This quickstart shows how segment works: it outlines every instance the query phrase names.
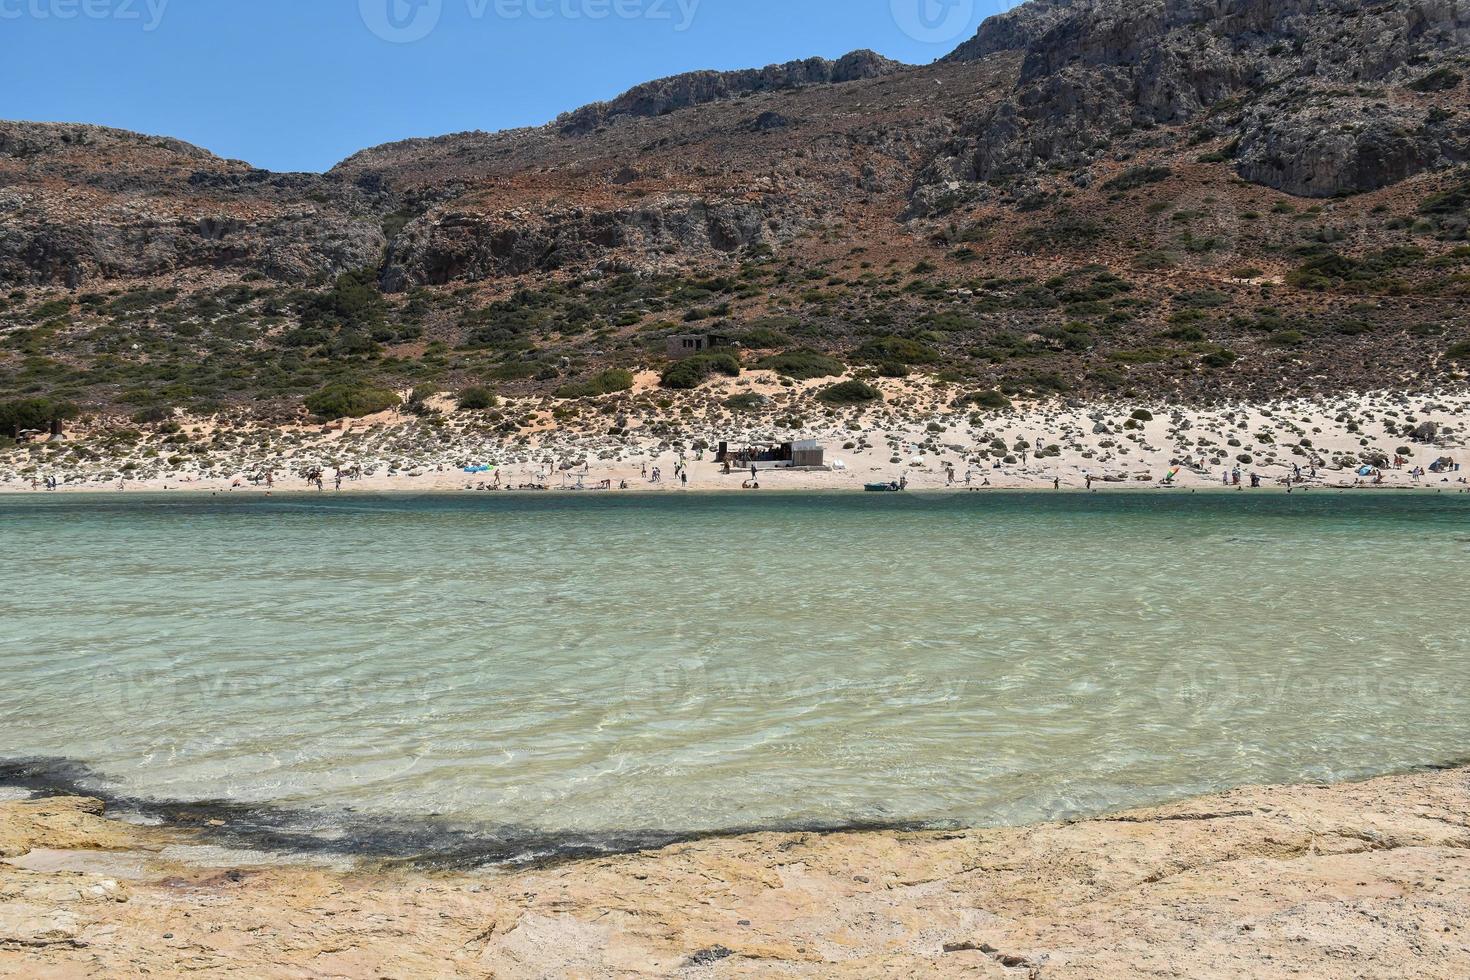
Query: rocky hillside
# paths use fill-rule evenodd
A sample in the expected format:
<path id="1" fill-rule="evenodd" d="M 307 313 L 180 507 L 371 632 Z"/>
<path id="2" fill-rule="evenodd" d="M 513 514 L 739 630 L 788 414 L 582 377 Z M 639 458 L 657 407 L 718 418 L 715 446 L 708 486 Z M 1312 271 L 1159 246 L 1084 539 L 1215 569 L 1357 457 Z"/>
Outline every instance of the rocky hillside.
<path id="1" fill-rule="evenodd" d="M 836 61 L 815 58 L 757 69 L 728 72 L 707 71 L 688 73 L 640 85 L 609 102 L 592 104 L 560 117 L 556 122 L 561 132 L 571 135 L 587 133 L 621 117 L 648 117 L 665 115 L 692 106 L 764 92 L 791 90 L 816 85 L 836 84 L 881 76 L 902 70 L 905 66 L 868 50 L 851 53 Z"/>
<path id="2" fill-rule="evenodd" d="M 298 405 L 301 394 L 326 382 L 450 388 L 470 384 L 564 394 L 612 369 L 663 368 L 664 338 L 685 329 L 742 337 L 738 370 L 820 355 L 842 372 L 920 372 L 964 392 L 1098 395 L 1143 390 L 1192 400 L 1325 389 L 1442 384 L 1468 362 L 1470 278 L 1470 7 L 1453 0 L 1035 0 L 986 22 L 974 38 L 937 64 L 909 68 L 868 52 L 734 73 L 699 72 L 650 83 L 533 129 L 405 141 L 359 152 L 324 175 L 273 175 L 174 141 L 90 127 L 0 123 L 0 380 L 24 393 L 65 396 L 81 404 Z"/>
<path id="3" fill-rule="evenodd" d="M 386 243 L 380 227 L 382 202 L 355 186 L 309 174 L 275 174 L 223 159 L 183 142 L 93 126 L 0 122 L 0 284 L 79 287 L 86 283 L 130 280 L 194 270 L 254 271 L 282 281 L 308 281 L 344 269 L 376 264 Z"/>

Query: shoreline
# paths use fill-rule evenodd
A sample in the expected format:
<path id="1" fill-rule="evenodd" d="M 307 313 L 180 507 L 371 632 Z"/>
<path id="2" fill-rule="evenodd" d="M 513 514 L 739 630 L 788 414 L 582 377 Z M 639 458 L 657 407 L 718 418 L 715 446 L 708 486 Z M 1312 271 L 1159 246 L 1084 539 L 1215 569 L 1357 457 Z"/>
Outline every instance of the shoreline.
<path id="1" fill-rule="evenodd" d="M 826 470 L 760 470 L 761 491 L 862 491 L 864 484 L 908 481 L 910 491 L 1094 489 L 1229 489 L 1237 470 L 1243 489 L 1285 488 L 1289 480 L 1301 489 L 1470 489 L 1470 393 L 1383 393 L 1203 408 L 1151 403 L 1041 402 L 990 414 L 954 408 L 952 394 L 927 381 L 892 382 L 906 406 L 902 414 L 881 406 L 831 412 L 821 420 L 794 420 L 780 415 L 731 416 L 714 407 L 721 392 L 702 393 L 611 430 L 574 418 L 510 434 L 492 428 L 471 412 L 422 418 L 392 412 L 320 426 L 263 427 L 217 419 L 178 419 L 163 428 L 143 432 L 120 421 L 99 420 L 67 441 L 27 444 L 0 452 L 0 494 L 39 492 L 47 479 L 56 479 L 59 493 L 135 491 L 251 492 L 313 490 L 306 474 L 320 470 L 325 494 L 336 492 L 335 473 L 345 474 L 341 490 L 372 493 L 508 492 L 495 487 L 542 487 L 554 492 L 743 492 L 749 471 L 724 472 L 713 456 L 720 441 L 735 447 L 813 440 L 824 448 Z M 505 411 L 543 420 L 550 407 L 534 401 Z"/>
<path id="2" fill-rule="evenodd" d="M 1470 829 L 1470 769 L 1431 768 L 1354 782 L 1244 788 L 1080 820 L 977 830 L 765 832 L 691 840 L 652 850 L 474 873 L 435 873 L 403 866 L 345 867 L 215 846 L 203 828 L 136 826 L 108 818 L 100 801 L 63 796 L 0 803 L 0 973 L 46 976 L 84 972 L 219 975 L 242 970 L 254 975 L 631 976 L 702 975 L 870 976 L 874 974 L 1079 977 L 1146 973 L 1185 976 L 1463 976 L 1470 967 Z"/>
<path id="3" fill-rule="evenodd" d="M 620 828 L 590 831 L 553 830 L 485 825 L 477 829 L 440 822 L 437 815 L 358 814 L 355 810 L 331 813 L 265 801 L 181 800 L 133 796 L 87 784 L 103 781 L 103 777 L 80 762 L 42 759 L 0 760 L 0 804 L 26 800 L 87 799 L 103 807 L 108 820 L 167 834 L 197 836 L 212 845 L 265 856 L 274 863 L 306 865 L 328 857 L 364 871 L 380 865 L 454 874 L 548 867 L 763 835 L 814 836 L 966 833 L 1104 821 L 1138 810 L 1165 808 L 1208 796 L 1261 788 L 1308 785 L 1351 786 L 1379 780 L 1455 771 L 1470 773 L 1470 756 L 1460 755 L 1445 760 L 1342 775 L 1325 782 L 1269 783 L 1219 787 L 1203 792 L 1182 789 L 1133 803 L 1119 803 L 1092 811 L 1059 814 L 1024 823 L 912 819 L 771 823 L 698 830 Z M 327 819 L 325 827 L 310 820 Z"/>

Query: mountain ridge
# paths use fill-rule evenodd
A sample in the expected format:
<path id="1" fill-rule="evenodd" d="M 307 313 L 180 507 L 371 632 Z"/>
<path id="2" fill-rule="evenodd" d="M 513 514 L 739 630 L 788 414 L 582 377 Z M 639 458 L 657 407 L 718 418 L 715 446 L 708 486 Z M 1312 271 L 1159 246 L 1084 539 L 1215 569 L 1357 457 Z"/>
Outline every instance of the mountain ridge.
<path id="1" fill-rule="evenodd" d="M 681 330 L 752 331 L 771 347 L 813 351 L 865 369 L 914 370 L 972 388 L 1089 393 L 1155 388 L 1196 399 L 1298 386 L 1359 387 L 1376 378 L 1454 377 L 1470 282 L 1470 97 L 1470 13 L 1448 0 L 1035 0 L 989 20 L 948 58 L 905 67 L 870 53 L 729 73 L 690 73 L 645 84 L 539 127 L 402 140 L 358 151 L 323 174 L 273 174 L 175 141 L 85 127 L 0 123 L 0 280 L 16 294 L 0 312 L 0 332 L 20 346 L 0 355 L 0 377 L 31 391 L 70 391 L 95 400 L 150 397 L 88 367 L 117 356 L 122 335 L 147 356 L 129 376 L 194 375 L 202 364 L 253 359 L 247 389 L 285 398 L 338 374 L 402 384 L 429 376 L 448 386 L 476 378 L 543 393 L 601 369 L 659 366 L 666 338 Z M 126 315 L 106 312 L 170 290 L 178 295 Z M 221 303 L 239 308 L 212 321 L 196 311 Z M 186 386 L 201 403 L 215 376 Z M 61 303 L 67 316 L 31 321 Z"/>

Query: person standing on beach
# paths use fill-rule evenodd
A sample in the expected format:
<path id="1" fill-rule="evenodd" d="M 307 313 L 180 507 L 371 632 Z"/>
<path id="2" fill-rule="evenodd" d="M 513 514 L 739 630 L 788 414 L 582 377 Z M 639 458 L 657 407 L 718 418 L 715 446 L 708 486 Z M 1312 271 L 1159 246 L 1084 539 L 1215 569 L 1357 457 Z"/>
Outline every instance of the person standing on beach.
<path id="1" fill-rule="evenodd" d="M 1061 486 L 1061 482 L 1059 477 L 1053 479 L 1053 484 L 1054 490 L 1060 490 Z"/>

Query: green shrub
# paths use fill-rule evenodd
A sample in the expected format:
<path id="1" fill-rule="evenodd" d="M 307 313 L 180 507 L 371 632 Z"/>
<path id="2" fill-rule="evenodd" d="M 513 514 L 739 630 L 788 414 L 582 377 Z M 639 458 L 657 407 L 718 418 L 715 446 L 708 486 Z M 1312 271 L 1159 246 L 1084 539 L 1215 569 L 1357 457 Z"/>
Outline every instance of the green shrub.
<path id="1" fill-rule="evenodd" d="M 1102 189 L 1109 191 L 1127 191 L 1165 180 L 1173 174 L 1167 166 L 1135 166 L 1103 184 Z"/>
<path id="2" fill-rule="evenodd" d="M 400 397 L 394 392 L 357 383 L 343 382 L 329 385 L 305 398 L 304 402 L 307 409 L 314 415 L 331 420 L 343 418 L 358 418 L 382 412 L 401 405 Z"/>
<path id="3" fill-rule="evenodd" d="M 735 338 L 744 348 L 758 350 L 784 348 L 792 342 L 790 336 L 782 330 L 799 327 L 799 322 L 791 318 L 772 318 L 766 321 L 756 321 L 746 330 L 738 334 Z"/>
<path id="4" fill-rule="evenodd" d="M 340 275 L 332 288 L 324 293 L 306 298 L 301 305 L 300 315 L 301 325 L 306 328 L 337 328 L 347 330 L 359 330 L 370 329 L 383 321 L 388 306 L 376 285 L 376 273 L 368 268 Z"/>
<path id="5" fill-rule="evenodd" d="M 878 366 L 877 371 L 881 377 L 890 378 L 904 378 L 909 376 L 910 370 L 906 364 L 896 361 L 885 361 Z"/>
<path id="6" fill-rule="evenodd" d="M 1115 362 L 1129 364 L 1147 364 L 1162 363 L 1170 360 L 1177 355 L 1176 351 L 1160 348 L 1147 347 L 1128 350 L 1117 350 L 1108 354 L 1108 359 Z"/>
<path id="7" fill-rule="evenodd" d="M 1096 243 L 1105 235 L 1107 229 L 1100 221 L 1081 216 L 1068 210 L 1059 210 L 1053 224 L 1028 228 L 1021 235 L 1021 242 L 1025 247 L 1041 249 L 1061 249 L 1082 247 Z"/>
<path id="8" fill-rule="evenodd" d="M 141 424 L 156 424 L 170 421 L 173 417 L 173 409 L 165 405 L 151 405 L 143 408 L 133 414 L 132 421 Z"/>
<path id="9" fill-rule="evenodd" d="M 881 392 L 864 382 L 856 380 L 850 380 L 829 386 L 820 391 L 817 396 L 823 403 L 831 405 L 852 405 L 881 400 Z"/>
<path id="10" fill-rule="evenodd" d="M 40 322 L 64 316 L 70 312 L 72 305 L 71 300 L 63 298 L 40 304 L 30 312 L 30 319 L 34 322 Z"/>
<path id="11" fill-rule="evenodd" d="M 845 366 L 834 358 L 809 349 L 802 348 L 766 357 L 759 361 L 756 366 L 796 380 L 808 380 L 825 377 L 839 376 L 845 372 Z"/>
<path id="12" fill-rule="evenodd" d="M 1239 357 L 1229 349 L 1221 348 L 1206 354 L 1202 357 L 1202 363 L 1207 367 L 1213 369 L 1222 369 L 1232 366 Z"/>
<path id="13" fill-rule="evenodd" d="M 676 362 L 665 369 L 661 376 L 660 383 L 661 387 L 674 390 L 691 390 L 697 387 L 713 374 L 720 374 L 730 377 L 738 377 L 741 371 L 740 361 L 732 354 L 724 353 L 698 355 Z"/>
<path id="14" fill-rule="evenodd" d="M 1450 347 L 1446 354 L 1447 358 L 1454 361 L 1470 363 L 1470 342 L 1461 342 Z"/>
<path id="15" fill-rule="evenodd" d="M 1463 80 L 1463 76 L 1448 67 L 1440 67 L 1409 83 L 1408 87 L 1415 91 L 1424 93 L 1448 91 L 1457 87 Z"/>
<path id="16" fill-rule="evenodd" d="M 1317 291 L 1380 292 L 1392 290 L 1398 284 L 1390 273 L 1422 263 L 1426 253 L 1421 249 L 1409 246 L 1397 246 L 1371 253 L 1360 259 L 1345 256 L 1329 249 L 1318 251 L 1287 276 L 1287 282 L 1294 287 Z"/>
<path id="17" fill-rule="evenodd" d="M 630 390 L 633 385 L 633 376 L 631 372 L 623 369 L 608 369 L 585 381 L 569 383 L 556 389 L 553 396 L 563 399 L 578 399 L 595 397 Z"/>
<path id="18" fill-rule="evenodd" d="M 1006 395 L 996 390 L 974 392 L 961 397 L 956 404 L 961 405 L 969 404 L 977 407 L 995 410 L 1004 410 L 1012 407 L 1012 402 Z"/>
<path id="19" fill-rule="evenodd" d="M 914 340 L 890 335 L 869 340 L 863 343 L 853 354 L 853 360 L 872 363 L 876 362 L 895 361 L 905 364 L 919 364 L 932 363 L 940 359 L 939 353 L 931 347 Z"/>
<path id="20" fill-rule="evenodd" d="M 482 386 L 472 386 L 461 390 L 457 399 L 458 409 L 468 411 L 483 411 L 498 407 L 499 399 L 489 388 Z"/>
<path id="21" fill-rule="evenodd" d="M 53 422 L 74 418 L 78 413 L 77 407 L 73 404 L 48 397 L 37 397 L 0 402 L 0 436 L 9 437 L 16 429 L 49 429 Z"/>
<path id="22" fill-rule="evenodd" d="M 1154 415 L 1147 409 L 1134 410 L 1130 417 L 1131 419 L 1142 422 L 1154 421 Z"/>
<path id="23" fill-rule="evenodd" d="M 747 392 L 734 395 L 725 401 L 725 406 L 735 411 L 754 411 L 763 407 L 767 401 L 764 396 L 754 393 Z"/>

